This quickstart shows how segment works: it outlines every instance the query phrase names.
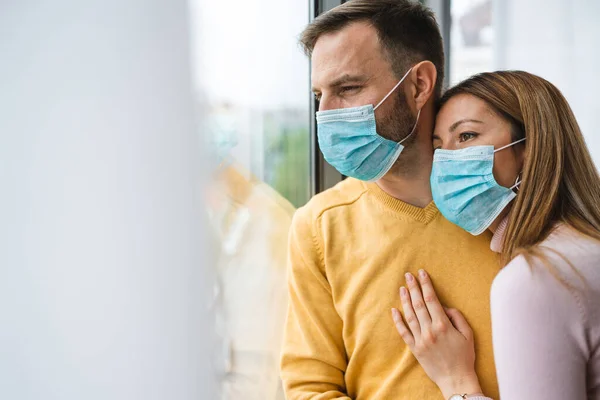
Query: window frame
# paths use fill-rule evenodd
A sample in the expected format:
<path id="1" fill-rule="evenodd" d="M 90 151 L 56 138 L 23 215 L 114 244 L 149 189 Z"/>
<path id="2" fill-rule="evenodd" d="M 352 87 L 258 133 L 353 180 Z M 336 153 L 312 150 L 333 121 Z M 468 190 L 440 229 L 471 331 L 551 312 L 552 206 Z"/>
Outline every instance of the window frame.
<path id="1" fill-rule="evenodd" d="M 420 0 L 420 2 L 431 8 L 435 14 L 441 31 L 445 56 L 444 59 L 444 67 L 445 73 L 443 87 L 448 89 L 450 82 L 451 70 L 451 62 L 450 64 L 451 56 L 451 25 L 452 21 L 451 16 L 451 0 Z"/>
<path id="2" fill-rule="evenodd" d="M 317 132 L 316 113 L 318 109 L 318 102 L 311 93 L 310 98 L 310 112 L 309 116 L 310 120 L 310 156 L 311 166 L 310 170 L 311 182 L 310 187 L 311 193 L 311 197 L 334 186 L 343 180 L 344 176 L 337 171 L 336 169 L 326 162 L 319 148 Z M 323 13 L 339 5 L 343 4 L 346 0 L 310 0 L 309 15 L 310 22 Z M 309 83 L 310 81 L 310 72 L 312 68 L 312 64 L 309 59 Z"/>

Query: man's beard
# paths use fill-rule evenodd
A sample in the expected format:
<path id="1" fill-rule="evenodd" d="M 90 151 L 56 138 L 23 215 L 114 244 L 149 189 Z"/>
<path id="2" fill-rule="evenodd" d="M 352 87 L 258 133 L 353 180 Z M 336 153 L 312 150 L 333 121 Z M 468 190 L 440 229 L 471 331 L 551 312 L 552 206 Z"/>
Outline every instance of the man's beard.
<path id="1" fill-rule="evenodd" d="M 405 147 L 402 152 L 390 170 L 391 174 L 408 176 L 413 175 L 415 154 L 413 154 L 412 148 L 417 136 L 415 124 L 417 123 L 416 116 L 412 114 L 403 92 L 399 91 L 389 99 L 394 101 L 392 109 L 389 114 L 378 119 L 377 124 L 377 130 L 378 134 L 387 139 L 397 142 L 404 140 L 401 144 Z"/>

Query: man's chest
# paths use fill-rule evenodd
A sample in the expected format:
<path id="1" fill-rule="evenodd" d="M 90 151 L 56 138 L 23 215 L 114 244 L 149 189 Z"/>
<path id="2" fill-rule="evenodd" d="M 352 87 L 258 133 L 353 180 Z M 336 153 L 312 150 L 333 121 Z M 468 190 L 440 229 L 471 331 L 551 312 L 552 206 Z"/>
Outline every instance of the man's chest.
<path id="1" fill-rule="evenodd" d="M 431 277 L 438 296 L 444 305 L 461 309 L 468 316 L 489 315 L 489 293 L 492 282 L 499 269 L 497 256 L 489 250 L 489 242 L 469 236 L 439 238 L 429 232 L 388 232 L 385 236 L 373 234 L 362 236 L 362 240 L 347 240 L 343 245 L 332 241 L 324 254 L 326 272 L 336 310 L 344 323 L 345 331 L 351 344 L 361 332 L 368 332 L 372 340 L 385 339 L 390 335 L 391 322 L 390 309 L 399 306 L 399 288 L 405 284 L 405 274 L 409 272 L 416 274 L 419 269 L 425 269 Z M 440 234 L 448 233 L 441 230 Z"/>

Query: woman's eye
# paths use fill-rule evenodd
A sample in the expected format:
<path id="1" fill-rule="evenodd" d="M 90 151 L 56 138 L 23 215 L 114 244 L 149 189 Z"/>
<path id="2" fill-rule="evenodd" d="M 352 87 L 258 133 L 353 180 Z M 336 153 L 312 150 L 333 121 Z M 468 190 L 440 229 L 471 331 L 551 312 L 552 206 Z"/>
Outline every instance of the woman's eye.
<path id="1" fill-rule="evenodd" d="M 461 133 L 459 137 L 461 143 L 465 142 L 474 138 L 478 135 L 472 132 L 463 132 L 465 133 Z"/>

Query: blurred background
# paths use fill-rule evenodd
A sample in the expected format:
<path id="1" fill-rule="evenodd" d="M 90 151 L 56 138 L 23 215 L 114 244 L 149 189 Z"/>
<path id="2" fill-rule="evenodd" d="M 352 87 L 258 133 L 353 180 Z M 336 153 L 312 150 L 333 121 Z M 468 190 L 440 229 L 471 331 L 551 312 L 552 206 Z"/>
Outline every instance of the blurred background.
<path id="1" fill-rule="evenodd" d="M 212 187 L 224 197 L 214 203 L 221 211 L 216 225 L 223 244 L 218 268 L 222 310 L 219 324 L 223 358 L 222 398 L 231 399 L 240 397 L 258 399 L 283 399 L 277 376 L 278 353 L 285 310 L 285 256 L 286 234 L 294 208 L 301 207 L 315 194 L 337 184 L 343 177 L 324 161 L 316 143 L 315 104 L 310 89 L 310 64 L 298 45 L 298 37 L 305 25 L 318 15 L 344 2 L 340 0 L 290 0 L 265 4 L 258 0 L 223 2 L 192 0 L 192 20 L 194 48 L 194 79 L 198 107 L 206 113 L 201 125 L 210 142 L 220 153 L 216 178 L 222 185 Z M 553 83 L 562 91 L 573 108 L 596 163 L 600 164 L 600 136 L 595 133 L 595 116 L 600 113 L 600 104 L 595 94 L 600 92 L 600 77 L 593 69 L 600 61 L 600 25 L 594 22 L 600 11 L 600 2 L 592 0 L 424 0 L 435 12 L 443 34 L 446 53 L 446 88 L 476 73 L 504 69 L 521 69 L 540 75 Z"/>
<path id="2" fill-rule="evenodd" d="M 194 73 L 200 102 L 207 105 L 206 126 L 217 142 L 231 145 L 231 156 L 258 179 L 267 183 L 296 207 L 303 205 L 312 195 L 334 185 L 341 177 L 322 162 L 315 140 L 309 77 L 309 61 L 298 48 L 297 39 L 304 26 L 318 14 L 344 2 L 333 0 L 289 0 L 266 6 L 257 0 L 235 2 L 235 13 L 230 12 L 233 3 L 204 0 L 193 0 L 192 24 L 195 28 L 194 38 L 202 52 L 196 51 Z M 600 26 L 593 21 L 600 11 L 600 2 L 591 0 L 424 0 L 435 11 L 444 35 L 447 59 L 447 86 L 453 85 L 475 73 L 503 69 L 520 69 L 537 74 L 551 81 L 564 93 L 574 110 L 596 162 L 600 163 L 600 137 L 594 133 L 594 121 L 600 107 L 595 95 L 600 89 L 600 78 L 593 68 L 600 60 Z"/>
<path id="3" fill-rule="evenodd" d="M 0 399 L 284 399 L 278 375 L 279 349 L 287 304 L 286 283 L 287 234 L 294 211 L 313 196 L 344 179 L 324 161 L 316 143 L 315 104 L 310 88 L 310 64 L 298 45 L 298 36 L 309 21 L 345 0 L 288 0 L 268 3 L 258 0 L 101 0 L 5 0 L 0 2 L 0 177 L 3 188 L 1 214 L 0 293 Z M 436 13 L 446 48 L 446 87 L 478 72 L 519 68 L 539 75 L 558 85 L 572 106 L 596 163 L 600 165 L 600 137 L 595 131 L 595 117 L 600 114 L 600 77 L 595 70 L 600 61 L 600 25 L 595 22 L 600 10 L 597 0 L 424 0 Z"/>

